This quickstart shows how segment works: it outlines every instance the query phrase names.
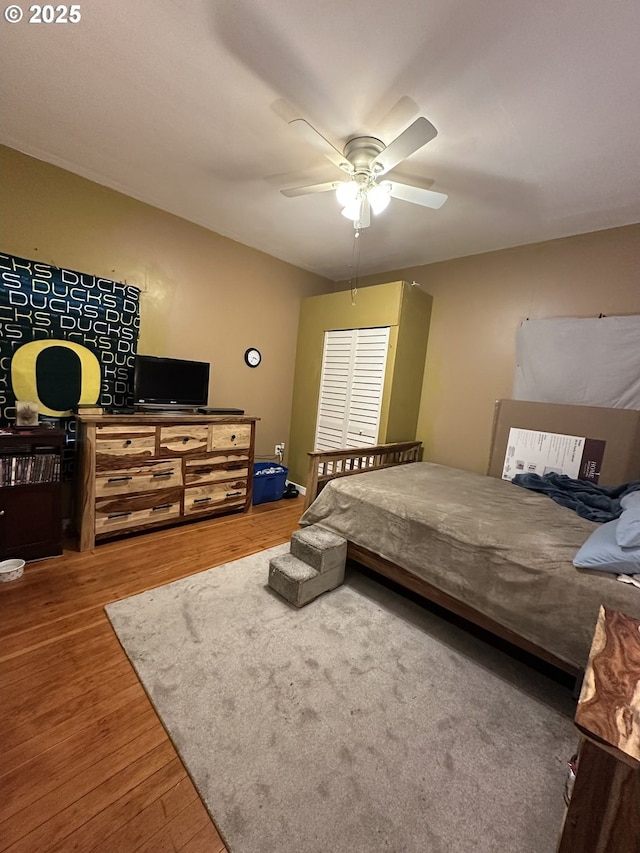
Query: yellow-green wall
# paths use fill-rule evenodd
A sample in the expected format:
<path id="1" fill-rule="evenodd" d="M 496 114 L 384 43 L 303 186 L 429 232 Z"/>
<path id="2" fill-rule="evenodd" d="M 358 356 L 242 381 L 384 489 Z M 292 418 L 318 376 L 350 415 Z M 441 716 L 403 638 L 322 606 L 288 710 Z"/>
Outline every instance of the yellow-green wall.
<path id="1" fill-rule="evenodd" d="M 318 405 L 325 331 L 332 330 L 390 326 L 389 341 L 379 432 L 380 443 L 413 439 L 415 435 L 431 308 L 431 298 L 425 293 L 401 281 L 393 281 L 374 287 L 361 288 L 357 292 L 345 291 L 307 298 L 301 303 L 288 460 L 290 479 L 302 485 L 306 481 L 308 462 L 307 452 L 313 449 Z"/>
<path id="2" fill-rule="evenodd" d="M 141 288 L 141 326 L 138 350 L 143 353 L 211 362 L 210 405 L 242 408 L 261 419 L 257 428 L 257 454 L 273 456 L 275 443 L 288 440 L 299 306 L 301 298 L 333 289 L 329 281 L 71 173 L 5 147 L 0 147 L 2 194 L 0 198 L 1 249 L 6 252 L 129 283 Z M 264 358 L 256 370 L 245 366 L 243 354 L 250 345 L 260 349 Z"/>
<path id="3" fill-rule="evenodd" d="M 528 318 L 640 314 L 640 224 L 622 227 L 429 265 L 395 270 L 363 278 L 359 283 L 362 292 L 370 285 L 397 278 L 418 282 L 434 298 L 417 436 L 425 444 L 425 459 L 484 473 L 487 467 L 495 399 L 511 397 L 515 366 L 515 336 L 519 324 Z M 347 282 L 335 285 L 347 289 Z"/>
<path id="4" fill-rule="evenodd" d="M 386 429 L 386 442 L 412 440 L 416 437 L 420 408 L 420 391 L 422 387 L 433 301 L 431 296 L 419 288 L 405 283 L 402 292 L 401 320 L 398 332 L 396 348 L 394 380 L 390 395 L 388 407 L 389 414 Z"/>

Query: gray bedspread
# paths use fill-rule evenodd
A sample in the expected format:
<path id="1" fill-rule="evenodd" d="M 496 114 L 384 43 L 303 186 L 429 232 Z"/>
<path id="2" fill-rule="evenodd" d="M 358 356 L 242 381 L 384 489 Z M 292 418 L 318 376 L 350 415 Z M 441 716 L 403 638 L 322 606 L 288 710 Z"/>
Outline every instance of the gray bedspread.
<path id="1" fill-rule="evenodd" d="M 615 576 L 575 569 L 571 559 L 596 526 L 546 497 L 523 489 L 509 482 L 432 463 L 414 463 L 332 480 L 302 516 L 301 525 L 320 524 L 409 571 L 551 653 L 572 667 L 585 667 L 600 604 L 640 617 L 640 589 L 616 581 Z"/>

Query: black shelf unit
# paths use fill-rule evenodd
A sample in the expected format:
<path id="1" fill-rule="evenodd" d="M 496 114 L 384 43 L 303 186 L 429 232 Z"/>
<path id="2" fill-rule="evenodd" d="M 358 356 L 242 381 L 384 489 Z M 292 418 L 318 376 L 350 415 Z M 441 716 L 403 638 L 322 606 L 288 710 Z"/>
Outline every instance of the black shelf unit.
<path id="1" fill-rule="evenodd" d="M 2 428 L 0 435 L 0 560 L 15 557 L 31 560 L 62 554 L 62 458 L 65 442 L 65 434 L 62 429 L 30 428 Z"/>

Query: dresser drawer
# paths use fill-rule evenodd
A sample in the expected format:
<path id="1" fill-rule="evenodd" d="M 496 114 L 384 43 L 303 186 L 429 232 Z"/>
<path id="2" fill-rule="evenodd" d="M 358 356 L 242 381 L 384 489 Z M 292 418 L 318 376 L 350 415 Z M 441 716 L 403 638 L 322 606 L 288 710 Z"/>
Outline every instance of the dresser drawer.
<path id="1" fill-rule="evenodd" d="M 172 456 L 178 454 L 188 454 L 206 451 L 208 447 L 208 434 L 209 429 L 207 425 L 182 425 L 180 426 L 160 427 L 160 455 L 165 456 Z"/>
<path id="2" fill-rule="evenodd" d="M 156 432 L 156 425 L 96 425 L 96 438 L 101 439 L 106 437 L 109 438 L 121 436 L 155 436 Z"/>
<path id="3" fill-rule="evenodd" d="M 113 497 L 105 497 L 97 499 L 95 505 L 95 536 L 105 535 L 115 531 L 122 531 L 159 523 L 173 519 L 180 519 L 182 489 L 172 489 L 139 495 L 125 495 Z"/>
<path id="4" fill-rule="evenodd" d="M 101 427 L 96 427 L 96 465 L 98 470 L 116 464 L 124 458 L 154 457 L 156 448 L 156 430 L 152 427 Z"/>
<path id="5" fill-rule="evenodd" d="M 246 478 L 222 483 L 216 483 L 200 486 L 191 486 L 186 488 L 184 494 L 184 512 L 185 516 L 201 512 L 211 511 L 217 507 L 243 506 L 246 500 L 247 490 L 247 483 Z"/>
<path id="6" fill-rule="evenodd" d="M 251 443 L 251 424 L 216 424 L 209 427 L 210 433 L 210 441 L 209 450 L 213 451 L 219 449 L 238 447 L 243 448 L 249 448 Z"/>
<path id="7" fill-rule="evenodd" d="M 235 479 L 246 479 L 248 475 L 249 458 L 247 453 L 242 450 L 236 453 L 218 454 L 196 459 L 185 459 L 184 478 L 185 485 L 189 485 Z"/>
<path id="8" fill-rule="evenodd" d="M 100 472 L 96 478 L 95 491 L 97 498 L 111 495 L 128 494 L 153 491 L 182 486 L 183 482 L 182 469 L 182 459 L 177 458 L 163 460 L 154 460 L 130 467 Z"/>

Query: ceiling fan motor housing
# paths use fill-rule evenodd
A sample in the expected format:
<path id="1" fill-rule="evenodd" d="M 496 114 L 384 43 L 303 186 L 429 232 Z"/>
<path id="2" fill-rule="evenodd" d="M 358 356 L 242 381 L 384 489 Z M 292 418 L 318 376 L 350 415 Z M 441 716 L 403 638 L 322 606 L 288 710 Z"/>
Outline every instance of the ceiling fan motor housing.
<path id="1" fill-rule="evenodd" d="M 371 167 L 373 163 L 386 146 L 379 139 L 372 137 L 365 136 L 363 137 L 357 137 L 348 141 L 345 146 L 343 152 L 345 157 L 353 169 L 354 175 L 363 174 L 369 177 L 378 171 L 382 171 L 382 165 L 379 170 Z"/>

